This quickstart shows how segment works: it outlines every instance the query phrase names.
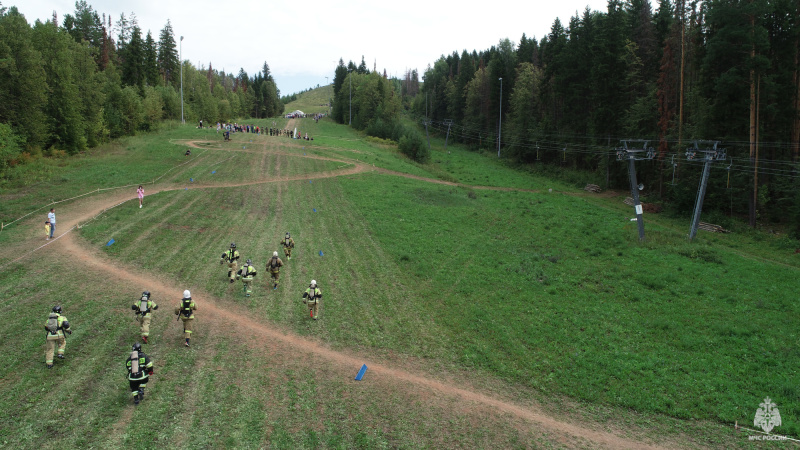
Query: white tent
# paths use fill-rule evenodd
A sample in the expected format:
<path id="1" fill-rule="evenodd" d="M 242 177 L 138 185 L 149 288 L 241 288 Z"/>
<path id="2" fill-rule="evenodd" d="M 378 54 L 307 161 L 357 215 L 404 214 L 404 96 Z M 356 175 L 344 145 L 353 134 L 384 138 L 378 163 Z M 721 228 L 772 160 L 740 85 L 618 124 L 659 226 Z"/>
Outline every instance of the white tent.
<path id="1" fill-rule="evenodd" d="M 296 110 L 291 113 L 291 114 L 301 116 L 299 117 L 304 117 L 305 115 L 305 113 L 299 110 Z"/>

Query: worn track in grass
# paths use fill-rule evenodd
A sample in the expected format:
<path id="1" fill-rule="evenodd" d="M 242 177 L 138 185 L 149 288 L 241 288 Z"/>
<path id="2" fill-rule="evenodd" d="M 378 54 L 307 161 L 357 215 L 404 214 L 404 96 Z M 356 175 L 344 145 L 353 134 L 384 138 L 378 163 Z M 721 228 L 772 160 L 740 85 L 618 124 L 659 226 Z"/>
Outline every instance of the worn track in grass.
<path id="1" fill-rule="evenodd" d="M 298 359 L 312 355 L 328 362 L 333 366 L 349 370 L 366 362 L 370 368 L 370 376 L 405 387 L 411 397 L 424 397 L 432 392 L 458 402 L 466 410 L 490 408 L 528 424 L 531 429 L 567 438 L 558 439 L 561 445 L 574 445 L 576 439 L 590 442 L 592 447 L 623 448 L 655 448 L 649 444 L 624 438 L 612 433 L 557 419 L 534 407 L 521 405 L 495 396 L 433 379 L 424 375 L 370 360 L 369 355 L 354 355 L 330 349 L 323 343 L 293 334 L 277 327 L 248 317 L 248 312 L 244 307 L 219 304 L 219 300 L 204 292 L 193 289 L 193 295 L 203 306 L 203 320 L 226 334 L 259 338 L 247 340 L 254 345 L 279 345 L 291 349 Z M 68 231 L 44 250 L 49 251 L 65 252 L 89 270 L 101 271 L 112 279 L 125 280 L 143 286 L 151 286 L 151 290 L 157 297 L 168 298 L 185 289 L 172 280 L 164 279 L 109 259 L 97 251 L 86 247 L 84 242 L 71 230 L 74 225 L 85 222 L 113 206 L 132 198 L 128 192 L 75 203 L 71 220 L 64 222 Z M 215 184 L 193 183 L 190 189 L 203 189 L 233 187 L 300 180 L 309 180 L 355 174 L 373 170 L 382 173 L 442 184 L 480 188 L 379 169 L 357 162 L 313 155 L 305 156 L 286 153 L 294 157 L 341 162 L 349 166 L 341 169 L 294 176 L 279 176 L 238 183 Z M 153 186 L 151 193 L 183 190 L 184 187 L 163 187 Z M 489 189 L 538 192 L 524 189 L 485 187 Z M 190 141 L 188 145 L 197 146 L 198 141 Z"/>

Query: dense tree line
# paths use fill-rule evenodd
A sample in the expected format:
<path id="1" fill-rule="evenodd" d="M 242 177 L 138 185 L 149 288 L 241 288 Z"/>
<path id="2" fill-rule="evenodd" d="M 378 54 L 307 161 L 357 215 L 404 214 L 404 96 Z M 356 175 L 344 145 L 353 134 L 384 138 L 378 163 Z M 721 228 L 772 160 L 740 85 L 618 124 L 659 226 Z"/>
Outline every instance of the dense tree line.
<path id="1" fill-rule="evenodd" d="M 648 0 L 609 0 L 605 12 L 586 10 L 570 19 L 566 27 L 556 18 L 549 33 L 538 40 L 523 35 L 516 44 L 506 39 L 486 50 L 443 55 L 425 70 L 420 94 L 413 99 L 412 111 L 433 121 L 433 128 L 446 129 L 443 120 L 453 120 L 450 137 L 476 147 L 494 148 L 501 134 L 500 153 L 523 163 L 542 162 L 592 172 L 596 178 L 616 188 L 628 188 L 627 165 L 617 162 L 613 150 L 623 138 L 648 139 L 657 152 L 654 160 L 639 163 L 638 174 L 652 196 L 666 201 L 681 211 L 690 211 L 694 203 L 700 169 L 697 162 L 688 161 L 684 153 L 694 139 L 721 141 L 730 158 L 717 164 L 703 210 L 717 210 L 754 219 L 791 220 L 800 232 L 800 192 L 796 178 L 800 140 L 800 63 L 800 13 L 796 0 L 658 0 L 654 12 Z M 730 167 L 730 183 L 724 169 Z M 679 183 L 670 184 L 674 173 Z"/>
<path id="2" fill-rule="evenodd" d="M 74 14 L 66 14 L 60 24 L 57 15 L 45 22 L 37 21 L 31 26 L 15 7 L 0 9 L 0 171 L 23 161 L 32 154 L 73 154 L 112 138 L 155 128 L 162 120 L 181 120 L 180 84 L 181 80 L 181 64 L 172 27 L 169 20 L 155 39 L 149 30 L 144 37 L 135 15 L 122 14 L 115 24 L 106 14 L 101 15 L 84 1 L 79 0 Z M 265 61 L 262 71 L 251 77 L 242 69 L 236 75 L 196 66 L 183 61 L 184 118 L 189 121 L 203 120 L 207 123 L 230 120 L 237 117 L 269 117 L 281 114 L 284 108 L 276 85 Z"/>
<path id="3" fill-rule="evenodd" d="M 400 150 L 416 161 L 423 162 L 429 158 L 429 150 L 426 144 L 424 145 L 421 133 L 415 128 L 402 125 L 399 119 L 403 107 L 401 99 L 401 82 L 388 79 L 386 73 L 380 74 L 376 71 L 369 71 L 362 55 L 361 63 L 357 66 L 351 60 L 346 67 L 342 58 L 335 70 L 333 86 L 334 92 L 331 117 L 339 123 L 345 123 L 372 136 L 393 140 L 399 143 Z"/>

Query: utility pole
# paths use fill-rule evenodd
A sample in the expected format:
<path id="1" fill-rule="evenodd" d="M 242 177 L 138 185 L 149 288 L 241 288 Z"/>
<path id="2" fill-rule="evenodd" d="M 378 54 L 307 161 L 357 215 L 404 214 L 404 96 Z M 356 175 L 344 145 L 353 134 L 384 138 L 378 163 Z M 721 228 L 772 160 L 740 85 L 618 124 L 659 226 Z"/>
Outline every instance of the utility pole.
<path id="1" fill-rule="evenodd" d="M 181 102 L 181 114 L 182 124 L 185 124 L 184 113 L 183 91 L 182 86 L 182 75 L 183 71 L 182 56 L 182 41 L 184 40 L 184 36 L 180 36 L 180 57 L 181 61 L 180 62 L 181 70 L 180 74 L 181 80 L 180 80 Z"/>
<path id="2" fill-rule="evenodd" d="M 502 131 L 502 78 L 499 78 L 500 84 L 500 92 L 499 113 L 500 111 L 499 117 L 498 140 L 498 158 L 500 158 L 501 133 Z"/>
<path id="3" fill-rule="evenodd" d="M 631 194 L 634 202 L 640 242 L 644 240 L 643 209 L 639 199 L 639 190 L 644 188 L 637 183 L 635 166 L 634 162 L 637 160 L 652 160 L 655 155 L 655 151 L 653 147 L 648 147 L 649 140 L 622 140 L 622 147 L 616 149 L 618 161 L 629 160 L 629 174 L 631 186 Z M 629 148 L 628 143 L 633 144 L 641 144 L 641 148 Z"/>
<path id="4" fill-rule="evenodd" d="M 692 222 L 689 236 L 689 240 L 693 240 L 697 232 L 708 179 L 711 163 L 716 160 L 724 160 L 727 158 L 726 149 L 718 149 L 719 141 L 701 141 L 695 140 L 692 148 L 687 149 L 686 154 L 687 160 L 691 161 L 697 158 L 697 154 L 701 152 L 704 163 L 704 168 L 692 218 Z M 707 148 L 699 149 L 699 144 L 706 144 Z"/>
<path id="5" fill-rule="evenodd" d="M 424 126 L 425 125 L 427 141 L 428 143 L 429 149 L 430 151 L 430 142 L 428 130 L 428 126 L 431 122 L 426 118 L 423 122 Z"/>
<path id="6" fill-rule="evenodd" d="M 351 72 L 348 77 L 350 81 L 349 84 L 350 88 L 349 89 L 350 92 L 349 97 L 349 104 L 350 102 L 349 109 L 349 124 L 351 127 L 352 123 L 352 72 Z"/>
<path id="7" fill-rule="evenodd" d="M 446 152 L 447 150 L 447 146 L 449 135 L 450 128 L 453 122 L 453 120 L 451 119 L 446 119 L 442 122 L 448 126 L 446 137 L 445 146 L 444 148 Z"/>

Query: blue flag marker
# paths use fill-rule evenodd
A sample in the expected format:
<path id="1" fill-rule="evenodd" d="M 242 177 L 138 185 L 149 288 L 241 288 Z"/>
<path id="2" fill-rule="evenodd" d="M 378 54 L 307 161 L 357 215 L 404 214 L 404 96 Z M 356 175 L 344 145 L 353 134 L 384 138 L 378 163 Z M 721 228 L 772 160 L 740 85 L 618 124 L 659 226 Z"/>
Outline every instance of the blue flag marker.
<path id="1" fill-rule="evenodd" d="M 113 238 L 105 245 L 108 246 L 109 246 L 113 244 L 114 242 L 115 244 L 115 240 Z"/>
<path id="2" fill-rule="evenodd" d="M 313 207 L 313 212 L 317 212 L 318 211 L 314 208 Z"/>
<path id="3" fill-rule="evenodd" d="M 188 190 L 188 188 L 185 188 L 185 190 Z"/>
<path id="4" fill-rule="evenodd" d="M 321 251 L 319 251 L 319 256 L 324 256 L 323 252 Z"/>
<path id="5" fill-rule="evenodd" d="M 193 178 L 190 178 L 190 182 L 193 182 Z"/>
<path id="6" fill-rule="evenodd" d="M 211 172 L 211 174 L 215 174 L 216 172 L 216 170 L 215 170 Z"/>
<path id="7" fill-rule="evenodd" d="M 356 381 L 361 381 L 366 372 L 368 368 L 366 365 L 364 363 L 355 378 Z"/>
<path id="8" fill-rule="evenodd" d="M 309 180 L 310 185 L 312 183 L 314 182 L 311 180 Z"/>
<path id="9" fill-rule="evenodd" d="M 243 145 L 243 149 L 246 149 L 245 145 L 244 147 Z"/>

